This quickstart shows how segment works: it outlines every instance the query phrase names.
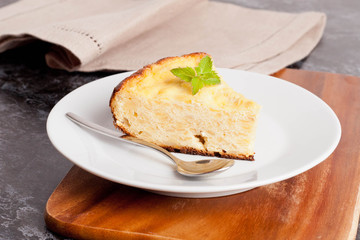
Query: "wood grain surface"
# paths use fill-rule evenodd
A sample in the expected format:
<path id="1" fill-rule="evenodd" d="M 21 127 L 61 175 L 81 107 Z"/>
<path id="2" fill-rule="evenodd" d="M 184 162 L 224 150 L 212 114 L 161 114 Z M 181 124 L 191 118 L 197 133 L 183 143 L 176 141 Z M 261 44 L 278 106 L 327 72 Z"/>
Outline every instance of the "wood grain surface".
<path id="1" fill-rule="evenodd" d="M 202 199 L 180 198 L 163 196 L 104 180 L 74 166 L 52 194 L 46 205 L 45 220 L 48 228 L 64 236 L 79 239 L 247 239 L 351 239 L 355 239 L 359 216 L 360 152 L 360 78 L 330 73 L 311 72 L 300 70 L 284 69 L 274 75 L 297 84 L 319 96 L 333 109 L 339 118 L 342 126 L 342 137 L 337 148 L 331 156 L 320 164 L 306 172 L 290 179 L 258 188 L 239 194 L 223 197 Z"/>

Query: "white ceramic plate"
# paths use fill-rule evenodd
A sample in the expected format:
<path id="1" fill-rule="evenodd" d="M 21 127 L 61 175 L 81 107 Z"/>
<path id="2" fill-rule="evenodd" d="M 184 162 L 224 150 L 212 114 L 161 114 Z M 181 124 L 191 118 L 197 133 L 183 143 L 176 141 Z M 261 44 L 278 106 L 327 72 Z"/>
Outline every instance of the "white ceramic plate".
<path id="1" fill-rule="evenodd" d="M 48 135 L 55 148 L 76 165 L 96 175 L 112 181 L 166 195 L 184 197 L 208 197 L 223 196 L 241 192 L 260 186 L 280 181 L 294 176 L 308 170 L 327 158 L 337 146 L 341 135 L 341 127 L 337 117 L 330 107 L 319 98 L 308 91 L 294 84 L 270 76 L 230 69 L 218 69 L 219 73 L 230 86 L 250 99 L 254 100 L 263 106 L 259 120 L 255 150 L 255 161 L 239 161 L 230 169 L 213 177 L 196 179 L 183 177 L 174 170 L 172 162 L 159 153 L 151 150 L 120 142 L 88 131 L 78 126 L 65 117 L 65 113 L 70 111 L 109 128 L 113 129 L 112 118 L 109 107 L 109 99 L 114 88 L 117 84 L 132 73 L 116 74 L 87 84 L 73 91 L 63 98 L 50 112 L 47 123 Z M 204 157 L 181 154 L 176 154 L 182 159 L 199 159 Z"/>

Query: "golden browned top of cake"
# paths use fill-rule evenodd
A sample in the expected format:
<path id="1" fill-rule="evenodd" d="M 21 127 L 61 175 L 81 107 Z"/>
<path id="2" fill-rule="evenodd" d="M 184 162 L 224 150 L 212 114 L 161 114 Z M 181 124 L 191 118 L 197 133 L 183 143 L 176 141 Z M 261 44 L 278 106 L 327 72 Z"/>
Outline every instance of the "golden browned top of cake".
<path id="1" fill-rule="evenodd" d="M 135 92 L 139 95 L 150 98 L 164 99 L 169 100 L 179 101 L 187 103 L 199 103 L 207 105 L 217 110 L 218 108 L 231 110 L 259 107 L 259 105 L 252 101 L 247 99 L 242 95 L 231 88 L 222 79 L 220 84 L 204 87 L 197 94 L 192 95 L 191 85 L 175 76 L 169 70 L 174 68 L 183 67 L 194 67 L 198 65 L 202 57 L 209 54 L 203 53 L 193 53 L 180 57 L 170 57 L 162 59 L 153 64 L 146 66 L 129 77 L 119 84 L 115 91 L 120 91 Z"/>

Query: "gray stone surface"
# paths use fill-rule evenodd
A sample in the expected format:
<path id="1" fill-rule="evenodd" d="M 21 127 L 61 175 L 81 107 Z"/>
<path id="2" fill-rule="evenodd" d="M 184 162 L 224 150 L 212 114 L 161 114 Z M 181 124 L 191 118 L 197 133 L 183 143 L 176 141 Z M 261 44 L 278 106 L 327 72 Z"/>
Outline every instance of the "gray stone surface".
<path id="1" fill-rule="evenodd" d="M 46 51 L 47 45 L 35 43 L 35 45 L 0 54 L 0 200 L 0 239 L 64 239 L 46 230 L 43 218 L 44 208 L 48 198 L 56 186 L 70 169 L 72 164 L 56 151 L 48 139 L 46 132 L 46 119 L 51 108 L 67 93 L 83 84 L 104 76 L 112 74 L 108 72 L 84 73 L 68 73 L 63 71 L 53 70 L 46 67 L 41 52 Z M 243 6 L 254 8 L 293 12 L 310 11 L 324 11 L 328 17 L 328 21 L 324 36 L 320 43 L 307 59 L 294 65 L 308 70 L 334 72 L 360 76 L 360 5 L 360 0 L 306 0 L 302 1 L 290 0 L 227 0 Z M 0 7 L 13 2 L 12 0 L 5 0 L 0 2 Z"/>
<path id="2" fill-rule="evenodd" d="M 86 83 L 110 74 L 111 73 L 93 73 L 89 74 L 79 73 L 69 73 L 48 69 L 43 61 L 41 54 L 35 53 L 33 49 L 47 48 L 45 46 L 28 46 L 30 47 L 0 54 L 0 182 L 0 239 L 56 239 L 59 238 L 46 230 L 43 218 L 44 210 L 47 199 L 58 184 L 72 166 L 70 162 L 57 152 L 48 139 L 46 132 L 46 120 L 49 112 L 56 102 L 62 98 L 68 92 Z"/>

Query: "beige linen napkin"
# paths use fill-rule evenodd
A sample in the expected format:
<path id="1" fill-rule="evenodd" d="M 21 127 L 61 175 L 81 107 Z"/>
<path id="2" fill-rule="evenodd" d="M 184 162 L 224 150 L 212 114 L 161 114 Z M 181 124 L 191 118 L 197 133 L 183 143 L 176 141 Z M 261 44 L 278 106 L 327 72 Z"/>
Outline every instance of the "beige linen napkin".
<path id="1" fill-rule="evenodd" d="M 327 16 L 319 12 L 288 13 L 249 9 L 232 4 L 215 2 L 204 0 L 77 0 L 22 0 L 0 8 L 0 52 L 37 40 L 48 42 L 53 45 L 45 57 L 47 63 L 50 67 L 74 71 L 117 70 L 134 70 L 164 57 L 179 55 L 200 51 L 211 54 L 217 67 L 235 68 L 270 74 L 275 72 L 307 56 L 317 44 L 322 36 Z"/>

